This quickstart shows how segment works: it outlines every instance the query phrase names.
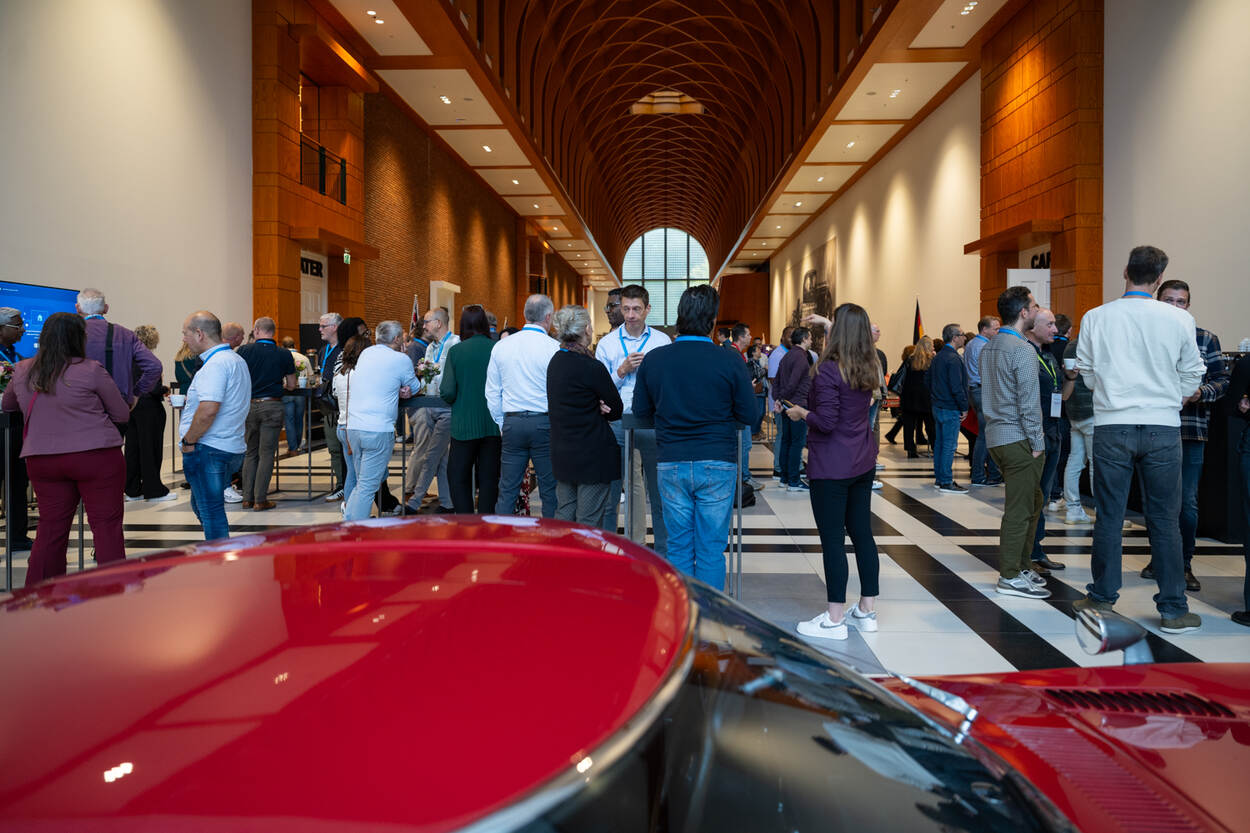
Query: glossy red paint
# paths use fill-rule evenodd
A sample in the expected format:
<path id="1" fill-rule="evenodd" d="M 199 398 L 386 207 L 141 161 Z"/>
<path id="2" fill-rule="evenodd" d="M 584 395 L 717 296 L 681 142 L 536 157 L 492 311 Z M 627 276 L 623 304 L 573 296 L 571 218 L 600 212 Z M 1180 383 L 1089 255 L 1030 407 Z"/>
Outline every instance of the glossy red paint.
<path id="1" fill-rule="evenodd" d="M 0 607 L 0 651 L 7 672 L 0 703 L 0 827 L 34 818 L 62 821 L 40 830 L 129 829 L 142 817 L 164 830 L 213 829 L 246 819 L 245 829 L 288 830 L 450 830 L 505 806 L 571 767 L 613 734 L 647 702 L 688 645 L 691 612 L 684 583 L 665 561 L 621 538 L 572 525 L 519 519 L 439 518 L 342 525 L 236 539 L 84 573 L 18 593 Z"/>
<path id="2" fill-rule="evenodd" d="M 964 698 L 981 712 L 971 733 L 1029 779 L 1084 831 L 1243 831 L 1250 817 L 1250 790 L 1245 789 L 1245 773 L 1250 770 L 1250 664 L 1169 664 L 1063 669 L 1009 674 L 929 678 L 925 681 Z M 953 713 L 901 683 L 891 680 L 886 687 L 944 722 L 954 724 Z M 1214 705 L 1207 707 L 1191 700 L 1175 708 L 1160 701 L 1195 697 Z"/>

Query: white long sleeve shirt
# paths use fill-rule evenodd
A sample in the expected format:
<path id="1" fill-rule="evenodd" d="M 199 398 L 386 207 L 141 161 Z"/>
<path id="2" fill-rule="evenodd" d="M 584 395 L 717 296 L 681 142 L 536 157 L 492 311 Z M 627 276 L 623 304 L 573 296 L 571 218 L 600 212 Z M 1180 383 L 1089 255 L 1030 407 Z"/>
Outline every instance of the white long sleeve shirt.
<path id="1" fill-rule="evenodd" d="M 1206 367 L 1196 343 L 1195 321 L 1188 312 L 1147 297 L 1125 296 L 1086 312 L 1081 323 L 1077 351 L 1077 368 L 1093 395 L 1095 425 L 1137 425 L 1180 426 L 1180 410 L 1183 400 L 1198 390 Z"/>
<path id="2" fill-rule="evenodd" d="M 538 324 L 526 324 L 521 330 L 499 341 L 492 350 L 487 370 L 485 392 L 488 408 L 493 420 L 502 428 L 505 414 L 515 412 L 548 413 L 546 386 L 547 369 L 552 357 L 559 349 L 559 343 Z"/>
<path id="3" fill-rule="evenodd" d="M 398 410 L 399 390 L 404 385 L 415 391 L 419 385 L 411 360 L 405 354 L 385 345 L 373 345 L 361 352 L 356 367 L 350 374 L 350 404 L 347 408 L 347 430 L 375 432 L 393 432 Z"/>
<path id="4" fill-rule="evenodd" d="M 623 378 L 616 372 L 628 354 L 640 352 L 646 354 L 658 347 L 667 345 L 672 343 L 671 339 L 663 332 L 647 326 L 639 337 L 635 338 L 629 335 L 624 323 L 601 339 L 596 348 L 596 357 L 607 369 L 621 397 L 624 406 L 623 413 L 632 413 L 633 392 L 637 377 L 637 369 Z"/>

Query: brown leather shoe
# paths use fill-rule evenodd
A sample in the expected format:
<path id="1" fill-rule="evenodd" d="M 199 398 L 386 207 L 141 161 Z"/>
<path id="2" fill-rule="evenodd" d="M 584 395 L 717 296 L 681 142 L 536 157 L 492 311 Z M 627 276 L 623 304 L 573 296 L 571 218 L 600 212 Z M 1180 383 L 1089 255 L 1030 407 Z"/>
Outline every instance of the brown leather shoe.
<path id="1" fill-rule="evenodd" d="M 245 500 L 241 502 L 242 508 L 247 509 L 253 508 L 253 502 Z"/>
<path id="2" fill-rule="evenodd" d="M 276 503 L 267 500 L 263 502 L 257 503 L 253 506 L 253 511 L 267 511 L 276 508 Z"/>

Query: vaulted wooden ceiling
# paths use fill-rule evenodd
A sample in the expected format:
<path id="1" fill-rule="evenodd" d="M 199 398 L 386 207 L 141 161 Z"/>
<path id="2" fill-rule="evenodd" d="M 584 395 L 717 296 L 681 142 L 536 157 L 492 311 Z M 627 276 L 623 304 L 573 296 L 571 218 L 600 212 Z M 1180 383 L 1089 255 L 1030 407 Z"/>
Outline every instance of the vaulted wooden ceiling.
<path id="1" fill-rule="evenodd" d="M 979 0 L 956 0 L 422 0 L 312 0 L 332 5 L 355 31 L 364 62 L 521 214 L 528 217 L 593 282 L 617 273 L 629 243 L 653 227 L 677 227 L 690 233 L 704 246 L 714 275 L 735 262 L 758 262 L 799 230 L 976 69 L 981 25 L 1011 0 Z"/>

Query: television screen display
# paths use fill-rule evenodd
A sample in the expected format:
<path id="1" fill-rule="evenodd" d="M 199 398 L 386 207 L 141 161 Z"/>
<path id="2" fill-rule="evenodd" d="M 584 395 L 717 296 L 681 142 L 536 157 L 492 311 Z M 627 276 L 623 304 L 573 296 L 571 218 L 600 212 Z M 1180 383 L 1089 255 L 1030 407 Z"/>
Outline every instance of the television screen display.
<path id="1" fill-rule="evenodd" d="M 12 307 L 21 311 L 26 330 L 24 336 L 14 345 L 17 352 L 23 358 L 32 357 L 36 352 L 44 321 L 55 312 L 75 313 L 77 290 L 4 281 L 0 281 L 0 307 Z"/>

